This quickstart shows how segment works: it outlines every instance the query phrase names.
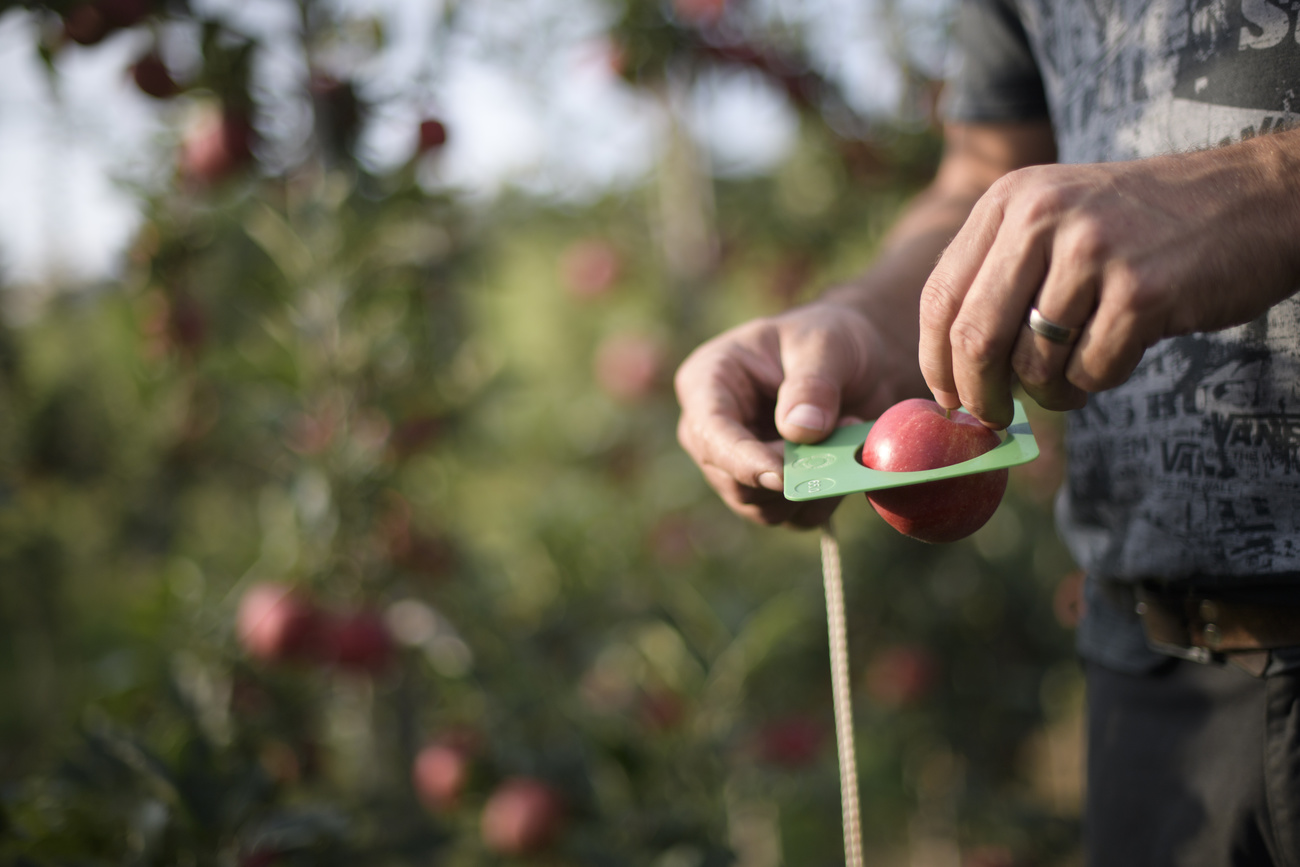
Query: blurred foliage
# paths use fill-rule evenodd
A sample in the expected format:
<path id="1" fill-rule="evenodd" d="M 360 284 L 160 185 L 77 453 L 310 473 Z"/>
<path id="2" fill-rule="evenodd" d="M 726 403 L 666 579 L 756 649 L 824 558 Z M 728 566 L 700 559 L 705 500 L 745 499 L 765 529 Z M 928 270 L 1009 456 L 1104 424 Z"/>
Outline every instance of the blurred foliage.
<path id="1" fill-rule="evenodd" d="M 302 83 L 316 120 L 313 141 L 281 171 L 265 161 L 248 80 L 250 41 L 203 21 L 203 66 L 181 97 L 219 106 L 181 134 L 175 183 L 153 195 L 123 279 L 103 291 L 61 296 L 32 321 L 0 330 L 0 693 L 0 857 L 19 865 L 484 864 L 512 860 L 479 832 L 480 811 L 506 778 L 543 779 L 564 801 L 563 829 L 552 846 L 528 856 L 551 865 L 833 865 L 843 858 L 820 573 L 811 536 L 746 526 L 720 506 L 675 442 L 671 370 L 701 340 L 747 317 L 778 311 L 863 268 L 893 215 L 934 169 L 939 140 L 933 127 L 870 125 L 870 135 L 847 139 L 824 121 L 844 103 L 800 60 L 788 33 L 761 44 L 737 25 L 744 7 L 628 0 L 613 24 L 629 85 L 653 89 L 712 64 L 740 64 L 775 77 L 804 113 L 798 147 L 770 176 L 727 180 L 700 177 L 696 162 L 667 158 L 656 182 L 576 208 L 509 196 L 485 211 L 415 183 L 455 129 L 430 129 L 408 165 L 382 177 L 360 169 L 351 151 L 370 108 L 337 69 Z M 1053 534 L 1049 509 L 1061 462 L 1055 418 L 1033 416 L 1045 457 L 1017 471 L 1003 508 L 971 541 L 934 548 L 895 535 L 859 497 L 841 507 L 864 819 L 872 863 L 1052 864 L 1073 858 L 1077 805 L 1046 754 L 1077 713 L 1078 681 L 1069 658 L 1068 558 Z M 241 596 L 267 581 L 294 585 L 333 611 L 380 611 L 400 652 L 394 666 L 367 671 L 256 658 L 241 647 L 235 624 Z M 46 57 L 96 41 L 71 22 L 129 29 L 194 15 L 183 2 L 23 3 L 40 16 Z M 411 771 L 426 742 L 456 742 L 471 768 L 447 803 L 432 806 Z M 329 7 L 302 3 L 304 52 L 342 37 Z"/>

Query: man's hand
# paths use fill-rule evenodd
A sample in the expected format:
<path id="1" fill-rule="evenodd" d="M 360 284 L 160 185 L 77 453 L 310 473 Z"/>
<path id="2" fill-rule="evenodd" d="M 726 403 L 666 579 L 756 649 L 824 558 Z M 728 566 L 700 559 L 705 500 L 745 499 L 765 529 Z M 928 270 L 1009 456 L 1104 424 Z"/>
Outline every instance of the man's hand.
<path id="1" fill-rule="evenodd" d="M 1300 277 L 1300 138 L 1293 132 L 1210 151 L 1111 164 L 1035 166 L 1007 174 L 984 194 L 932 273 L 922 294 L 919 357 L 923 374 L 938 403 L 948 408 L 962 406 L 990 427 L 1003 428 L 1011 421 L 1013 375 L 1033 399 L 1052 410 L 1082 407 L 1088 394 L 1117 386 L 1128 378 L 1149 346 L 1167 336 L 1220 329 L 1250 321 L 1293 292 Z M 1074 345 L 1054 344 L 1024 325 L 1031 306 L 1052 322 L 1083 331 Z"/>
<path id="2" fill-rule="evenodd" d="M 683 447 L 701 468 L 708 482 L 732 510 L 759 523 L 813 527 L 825 522 L 838 504 L 838 498 L 796 504 L 783 498 L 782 437 L 797 442 L 819 442 L 831 433 L 843 417 L 872 418 L 896 400 L 891 384 L 898 382 L 897 364 L 911 367 L 912 346 L 893 346 L 860 311 L 834 302 L 820 302 L 739 326 L 700 346 L 680 367 L 675 381 L 682 412 L 677 434 Z"/>
<path id="3" fill-rule="evenodd" d="M 1001 175 L 1018 168 L 1055 159 L 1055 143 L 1046 120 L 1023 123 L 980 125 L 949 124 L 945 129 L 946 152 L 933 182 L 909 205 L 882 244 L 882 251 L 871 270 L 858 281 L 831 290 L 816 303 L 734 328 L 700 347 L 682 365 L 675 380 L 682 411 L 678 439 L 725 502 L 737 513 L 764 524 L 820 525 L 834 512 L 838 499 L 794 503 L 784 500 L 781 436 L 796 442 L 819 442 L 846 420 L 873 418 L 898 401 L 926 393 L 916 362 L 919 295 L 937 257 L 964 223 L 979 198 Z"/>

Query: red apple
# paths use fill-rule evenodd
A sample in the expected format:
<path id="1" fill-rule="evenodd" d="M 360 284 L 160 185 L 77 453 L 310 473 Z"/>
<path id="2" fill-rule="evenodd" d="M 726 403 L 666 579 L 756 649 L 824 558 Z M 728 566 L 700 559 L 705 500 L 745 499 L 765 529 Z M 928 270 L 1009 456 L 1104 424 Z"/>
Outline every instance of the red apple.
<path id="1" fill-rule="evenodd" d="M 426 746 L 417 754 L 412 773 L 412 780 L 417 795 L 424 806 L 433 813 L 445 812 L 455 809 L 471 775 L 472 765 L 471 749 L 453 739 L 444 739 Z"/>
<path id="2" fill-rule="evenodd" d="M 135 26 L 147 18 L 152 10 L 153 0 L 96 0 L 95 4 L 105 19 L 111 26 L 119 28 L 126 28 Z"/>
<path id="3" fill-rule="evenodd" d="M 866 692 L 880 705 L 895 709 L 916 704 L 930 693 L 938 678 L 939 667 L 934 657 L 925 647 L 909 645 L 898 645 L 884 648 L 872 658 L 866 670 L 865 681 Z"/>
<path id="4" fill-rule="evenodd" d="M 545 849 L 553 842 L 562 829 L 564 822 L 563 802 L 558 792 L 546 783 L 530 777 L 514 777 L 503 782 L 492 794 L 485 805 L 481 819 L 481 833 L 484 844 L 490 851 L 507 855 L 528 855 Z"/>
<path id="5" fill-rule="evenodd" d="M 961 463 L 996 448 L 1002 440 L 967 413 L 954 412 L 950 415 L 934 401 L 910 398 L 886 410 L 873 425 L 862 448 L 861 463 L 872 469 L 893 472 L 923 471 Z M 1009 473 L 1004 469 L 948 479 L 868 492 L 867 497 L 877 513 L 903 534 L 930 543 L 952 542 L 970 535 L 986 523 L 1000 504 Z"/>
<path id="6" fill-rule="evenodd" d="M 648 397 L 658 385 L 663 375 L 665 354 L 660 342 L 648 336 L 635 333 L 617 333 L 605 339 L 597 348 L 594 363 L 596 380 L 604 391 L 619 402 L 632 403 Z"/>
<path id="7" fill-rule="evenodd" d="M 167 99 L 179 93 L 180 89 L 163 60 L 156 52 L 150 51 L 137 59 L 130 69 L 131 74 L 138 88 L 145 94 L 158 99 Z"/>
<path id="8" fill-rule="evenodd" d="M 758 739 L 758 750 L 761 757 L 766 762 L 788 768 L 795 768 L 808 765 L 816 760 L 826 740 L 827 732 L 824 723 L 808 715 L 795 715 L 769 723 L 760 731 Z"/>
<path id="9" fill-rule="evenodd" d="M 655 732 L 667 732 L 678 728 L 685 719 L 687 709 L 683 698 L 675 691 L 665 688 L 647 691 L 643 694 L 639 703 L 638 712 L 642 724 L 648 729 Z"/>
<path id="10" fill-rule="evenodd" d="M 102 12 L 90 3 L 83 3 L 67 12 L 63 21 L 65 37 L 79 44 L 89 46 L 99 43 L 108 34 L 110 27 Z"/>
<path id="11" fill-rule="evenodd" d="M 383 618 L 375 611 L 360 611 L 334 618 L 326 631 L 328 648 L 325 654 L 325 661 L 332 662 L 341 668 L 362 674 L 380 674 L 387 670 L 394 660 L 395 650 L 394 641 Z"/>
<path id="12" fill-rule="evenodd" d="M 607 294 L 618 281 L 622 268 L 621 258 L 616 248 L 608 242 L 600 239 L 586 239 L 575 242 L 564 251 L 559 262 L 560 277 L 566 289 L 573 297 L 583 300 L 595 299 Z"/>
<path id="13" fill-rule="evenodd" d="M 272 583 L 265 583 L 252 586 L 242 597 L 237 614 L 237 632 L 241 644 L 252 657 L 267 661 L 304 661 L 316 658 L 320 651 L 324 627 L 323 615 L 311 600 L 302 592 L 288 585 Z"/>
<path id="14" fill-rule="evenodd" d="M 234 174 L 253 161 L 252 147 L 255 134 L 247 114 L 237 109 L 209 107 L 196 120 L 183 136 L 179 161 L 182 176 L 200 186 L 215 184 Z"/>
<path id="15" fill-rule="evenodd" d="M 444 123 L 434 117 L 423 121 L 419 124 L 418 145 L 419 154 L 441 149 L 448 141 L 448 132 Z"/>
<path id="16" fill-rule="evenodd" d="M 672 7 L 677 17 L 688 24 L 696 26 L 707 26 L 717 23 L 726 11 L 728 0 L 673 0 Z"/>

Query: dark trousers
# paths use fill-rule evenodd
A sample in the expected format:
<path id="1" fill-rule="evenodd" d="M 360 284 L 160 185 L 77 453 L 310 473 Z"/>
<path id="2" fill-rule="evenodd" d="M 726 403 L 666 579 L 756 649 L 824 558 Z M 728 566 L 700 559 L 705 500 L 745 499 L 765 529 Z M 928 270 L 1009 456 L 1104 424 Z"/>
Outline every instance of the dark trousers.
<path id="1" fill-rule="evenodd" d="M 1088 750 L 1084 840 L 1088 867 L 1300 867 L 1300 671 L 1257 679 L 1232 665 L 1207 665 L 1173 659 L 1154 673 L 1142 675 L 1123 674 L 1094 664 L 1086 664 L 1088 699 Z"/>

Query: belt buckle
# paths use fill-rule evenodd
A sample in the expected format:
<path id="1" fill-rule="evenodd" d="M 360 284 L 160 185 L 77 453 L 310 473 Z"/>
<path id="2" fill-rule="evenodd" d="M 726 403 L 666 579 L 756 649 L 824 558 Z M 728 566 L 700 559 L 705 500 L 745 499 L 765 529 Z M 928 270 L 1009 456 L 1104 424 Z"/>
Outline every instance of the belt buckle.
<path id="1" fill-rule="evenodd" d="M 1210 648 L 1194 644 L 1184 599 L 1176 601 L 1160 595 L 1149 588 L 1139 585 L 1134 588 L 1137 602 L 1135 609 L 1142 621 L 1146 642 L 1151 649 L 1166 655 L 1202 664 L 1209 664 L 1221 660 L 1221 656 Z"/>
<path id="2" fill-rule="evenodd" d="M 1204 647 L 1179 645 L 1156 640 L 1147 635 L 1147 643 L 1150 648 L 1165 655 L 1194 662 L 1200 664 L 1210 664 L 1224 661 L 1225 656 Z"/>
<path id="3" fill-rule="evenodd" d="M 1193 604 L 1204 601 L 1194 595 L 1189 595 L 1177 603 L 1167 598 L 1161 599 L 1149 589 L 1140 585 L 1135 588 L 1137 603 L 1135 609 L 1142 621 L 1146 642 L 1151 649 L 1168 656 L 1201 664 L 1216 664 L 1231 663 L 1256 677 L 1261 677 L 1271 661 L 1271 653 L 1266 649 L 1224 653 L 1194 643 L 1191 611 Z"/>

